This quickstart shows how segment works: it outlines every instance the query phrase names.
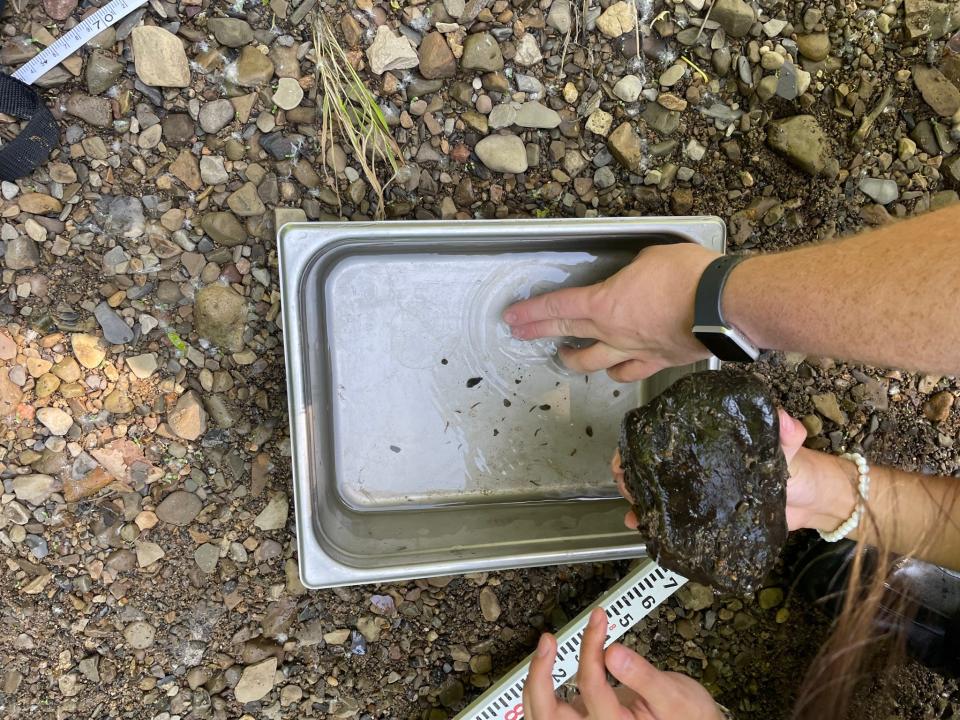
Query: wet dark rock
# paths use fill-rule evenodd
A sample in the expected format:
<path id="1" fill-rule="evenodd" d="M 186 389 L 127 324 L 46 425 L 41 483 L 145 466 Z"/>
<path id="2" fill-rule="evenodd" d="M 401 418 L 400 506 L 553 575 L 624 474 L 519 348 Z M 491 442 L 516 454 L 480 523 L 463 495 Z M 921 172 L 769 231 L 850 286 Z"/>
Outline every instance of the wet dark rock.
<path id="1" fill-rule="evenodd" d="M 624 419 L 619 446 L 626 488 L 629 493 L 651 556 L 670 570 L 727 592 L 746 593 L 756 588 L 772 567 L 788 534 L 785 515 L 787 466 L 779 444 L 779 422 L 773 398 L 766 385 L 753 375 L 742 371 L 709 371 L 686 376 L 646 406 L 630 411 Z"/>
<path id="2" fill-rule="evenodd" d="M 144 84 L 139 78 L 134 81 L 134 88 L 148 98 L 155 106 L 160 107 L 163 103 L 163 95 L 159 88 Z"/>

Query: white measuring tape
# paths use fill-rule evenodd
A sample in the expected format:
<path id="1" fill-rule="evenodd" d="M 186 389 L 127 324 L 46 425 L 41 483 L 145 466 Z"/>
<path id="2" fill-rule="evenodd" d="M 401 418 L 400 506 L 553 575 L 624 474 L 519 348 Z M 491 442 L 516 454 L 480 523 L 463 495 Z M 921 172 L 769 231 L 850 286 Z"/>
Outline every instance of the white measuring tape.
<path id="1" fill-rule="evenodd" d="M 37 80 L 56 66 L 95 36 L 146 3 L 149 0 L 113 0 L 109 4 L 87 17 L 70 30 L 61 35 L 49 46 L 13 73 L 13 77 L 28 85 L 32 85 Z"/>
<path id="2" fill-rule="evenodd" d="M 590 613 L 597 607 L 603 608 L 607 617 L 607 637 L 604 647 L 609 646 L 676 591 L 686 582 L 685 578 L 662 568 L 651 560 L 647 560 L 631 572 L 557 634 L 558 651 L 553 671 L 554 688 L 560 687 L 576 675 L 583 635 Z M 457 716 L 454 720 L 520 720 L 523 716 L 522 691 L 530 668 L 531 655 L 518 665 Z"/>

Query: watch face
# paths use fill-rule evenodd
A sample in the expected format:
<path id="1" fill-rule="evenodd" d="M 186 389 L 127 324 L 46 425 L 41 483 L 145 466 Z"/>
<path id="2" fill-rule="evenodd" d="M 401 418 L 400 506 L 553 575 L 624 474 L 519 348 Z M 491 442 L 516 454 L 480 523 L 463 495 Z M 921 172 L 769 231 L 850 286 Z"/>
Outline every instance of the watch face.
<path id="1" fill-rule="evenodd" d="M 713 332 L 695 331 L 694 334 L 701 343 L 714 355 L 721 360 L 737 362 L 751 362 L 756 358 L 749 353 L 734 339 L 730 336 L 719 332 Z"/>

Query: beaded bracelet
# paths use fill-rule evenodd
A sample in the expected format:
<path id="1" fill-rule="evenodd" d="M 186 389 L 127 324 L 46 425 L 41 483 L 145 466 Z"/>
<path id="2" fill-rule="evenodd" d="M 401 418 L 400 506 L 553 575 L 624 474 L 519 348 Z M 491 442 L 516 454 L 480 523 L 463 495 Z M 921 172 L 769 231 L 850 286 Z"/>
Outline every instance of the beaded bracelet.
<path id="1" fill-rule="evenodd" d="M 844 538 L 858 527 L 864 511 L 864 506 L 868 499 L 870 484 L 870 468 L 865 458 L 860 453 L 844 453 L 841 458 L 854 462 L 857 468 L 858 476 L 858 499 L 852 514 L 832 532 L 825 533 L 818 530 L 822 539 L 828 542 L 836 542 Z"/>

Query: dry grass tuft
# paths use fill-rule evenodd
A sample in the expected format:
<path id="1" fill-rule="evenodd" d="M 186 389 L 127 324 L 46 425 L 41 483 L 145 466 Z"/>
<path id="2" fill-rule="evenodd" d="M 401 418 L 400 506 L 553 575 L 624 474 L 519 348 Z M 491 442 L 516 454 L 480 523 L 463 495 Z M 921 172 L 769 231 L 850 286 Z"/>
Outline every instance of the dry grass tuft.
<path id="1" fill-rule="evenodd" d="M 325 172 L 329 173 L 330 163 L 326 161 L 335 143 L 339 140 L 350 147 L 356 160 L 377 198 L 376 217 L 382 220 L 385 211 L 384 192 L 402 164 L 399 148 L 391 133 L 385 117 L 375 98 L 355 71 L 331 27 L 319 12 L 313 23 L 318 91 L 322 93 L 321 110 L 320 148 Z M 340 200 L 338 185 L 334 179 L 334 187 Z"/>

